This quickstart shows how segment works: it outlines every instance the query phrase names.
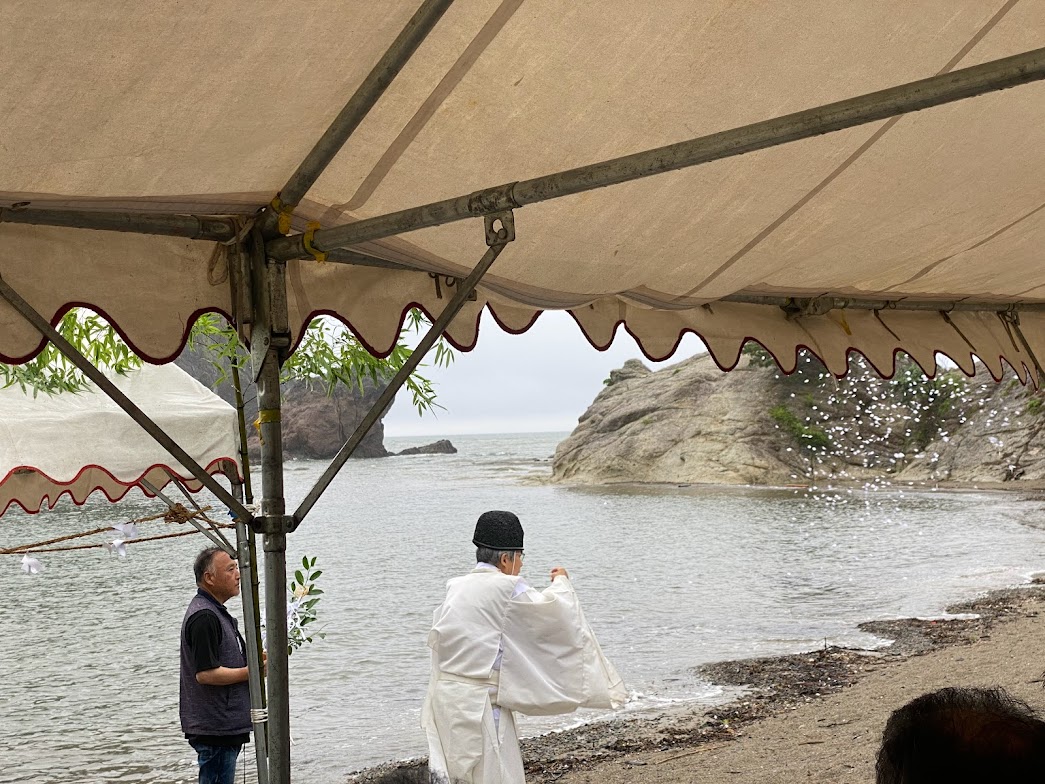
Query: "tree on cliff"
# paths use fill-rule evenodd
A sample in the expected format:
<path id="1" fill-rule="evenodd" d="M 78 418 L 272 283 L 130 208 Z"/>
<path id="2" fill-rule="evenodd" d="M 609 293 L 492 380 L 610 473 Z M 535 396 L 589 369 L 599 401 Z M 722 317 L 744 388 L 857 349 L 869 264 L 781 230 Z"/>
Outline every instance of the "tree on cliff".
<path id="1" fill-rule="evenodd" d="M 428 322 L 422 313 L 411 309 L 398 341 L 387 358 L 374 358 L 347 329 L 326 318 L 312 319 L 297 348 L 280 370 L 283 383 L 296 380 L 310 386 L 322 386 L 329 396 L 340 383 L 361 390 L 367 380 L 377 384 L 395 374 L 413 353 L 406 341 L 408 335 L 425 327 Z M 74 309 L 65 314 L 56 327 L 57 331 L 96 365 L 122 374 L 143 363 L 104 319 L 89 311 Z M 0 386 L 6 387 L 17 384 L 25 391 L 54 393 L 79 391 L 85 388 L 86 379 L 52 344 L 48 343 L 35 358 L 21 365 L 0 364 Z M 215 314 L 204 314 L 194 324 L 189 337 L 189 347 L 201 348 L 217 373 L 216 385 L 228 383 L 232 369 L 241 369 L 249 357 L 236 332 L 223 318 Z M 415 371 L 406 383 L 419 414 L 437 407 L 434 390 L 429 380 Z M 444 366 L 453 361 L 453 351 L 441 338 L 432 353 L 435 366 Z"/>

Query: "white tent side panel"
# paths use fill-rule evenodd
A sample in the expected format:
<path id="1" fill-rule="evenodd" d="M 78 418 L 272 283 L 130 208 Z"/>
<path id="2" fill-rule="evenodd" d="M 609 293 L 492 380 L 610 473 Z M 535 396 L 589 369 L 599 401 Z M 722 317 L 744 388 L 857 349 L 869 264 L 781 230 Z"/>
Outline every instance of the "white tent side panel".
<path id="1" fill-rule="evenodd" d="M 201 485 L 118 406 L 93 386 L 87 392 L 52 395 L 25 393 L 16 385 L 0 391 L 0 514 L 15 503 L 30 512 L 37 512 L 45 503 L 51 508 L 64 493 L 79 505 L 97 489 L 113 501 L 120 499 L 144 477 L 159 489 L 170 482 L 169 471 L 195 492 Z M 111 375 L 114 384 L 210 473 L 223 475 L 228 467 L 238 472 L 235 409 L 175 365 L 146 365 L 125 375 Z"/>

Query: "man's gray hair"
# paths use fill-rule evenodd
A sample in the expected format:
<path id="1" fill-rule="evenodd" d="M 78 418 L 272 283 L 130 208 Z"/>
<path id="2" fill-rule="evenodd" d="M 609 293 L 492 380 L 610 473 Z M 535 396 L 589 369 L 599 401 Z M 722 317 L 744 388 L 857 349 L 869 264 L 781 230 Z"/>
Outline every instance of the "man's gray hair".
<path id="1" fill-rule="evenodd" d="M 508 556 L 511 560 L 519 550 L 496 550 L 488 547 L 478 546 L 476 552 L 476 557 L 477 563 L 486 563 L 494 566 L 499 567 L 502 556 Z"/>
<path id="2" fill-rule="evenodd" d="M 201 551 L 197 556 L 194 563 L 194 573 L 197 585 L 201 584 L 205 573 L 209 570 L 216 554 L 225 551 L 221 548 L 217 547 L 208 547 Z"/>

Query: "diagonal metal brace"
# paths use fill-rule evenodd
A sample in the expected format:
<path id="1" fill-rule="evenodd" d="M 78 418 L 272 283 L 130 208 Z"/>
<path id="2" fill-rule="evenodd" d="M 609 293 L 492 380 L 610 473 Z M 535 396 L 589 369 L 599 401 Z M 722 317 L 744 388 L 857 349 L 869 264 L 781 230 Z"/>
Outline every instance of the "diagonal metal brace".
<path id="1" fill-rule="evenodd" d="M 194 519 L 190 518 L 187 522 L 209 539 L 215 545 L 226 552 L 231 558 L 236 558 L 236 550 L 219 529 L 210 530 Z M 153 484 L 142 477 L 139 481 L 140 485 L 162 501 L 171 509 L 175 509 L 175 503 Z M 172 480 L 177 481 L 172 475 Z"/>
<path id="2" fill-rule="evenodd" d="M 511 210 L 486 217 L 485 235 L 489 248 L 472 272 L 457 286 L 453 297 L 405 362 L 386 387 L 348 440 L 334 458 L 330 465 L 294 513 L 294 530 L 299 525 L 372 427 L 384 414 L 401 388 L 467 301 L 486 272 L 502 251 L 515 237 L 514 222 Z"/>
<path id="3" fill-rule="evenodd" d="M 0 277 L 0 296 L 29 323 L 49 341 L 151 436 L 158 443 L 237 516 L 248 522 L 252 516 L 245 507 L 139 408 L 71 344 L 40 314 Z"/>

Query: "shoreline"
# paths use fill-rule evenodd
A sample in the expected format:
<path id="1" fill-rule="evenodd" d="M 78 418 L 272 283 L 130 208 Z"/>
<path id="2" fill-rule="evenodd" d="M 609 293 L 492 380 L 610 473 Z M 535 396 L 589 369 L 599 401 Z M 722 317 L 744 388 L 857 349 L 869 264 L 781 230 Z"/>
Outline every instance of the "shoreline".
<path id="1" fill-rule="evenodd" d="M 1021 500 L 1045 500 L 1045 480 L 989 481 L 885 479 L 880 485 L 868 480 L 826 476 L 807 482 L 788 484 L 756 484 L 713 482 L 646 482 L 626 480 L 593 482 L 553 481 L 550 475 L 539 475 L 535 473 L 520 480 L 537 484 L 580 490 L 597 489 L 644 489 L 689 491 L 722 490 L 767 491 L 822 490 L 828 487 L 863 489 L 872 486 L 877 489 L 922 492 L 980 492 L 1025 495 Z"/>
<path id="2" fill-rule="evenodd" d="M 872 650 L 831 646 L 807 652 L 710 663 L 693 669 L 714 684 L 743 690 L 733 699 L 710 706 L 701 702 L 687 702 L 665 709 L 652 708 L 629 716 L 618 716 L 520 740 L 529 784 L 580 782 L 628 782 L 639 777 L 649 782 L 652 765 L 666 774 L 671 767 L 700 764 L 735 751 L 758 728 L 837 696 L 844 700 L 846 691 L 876 673 L 894 672 L 916 658 L 990 640 L 993 631 L 1045 611 L 1045 579 L 1037 577 L 1030 583 L 995 591 L 945 607 L 945 613 L 967 617 L 932 620 L 913 618 L 858 623 L 858 629 L 892 640 L 890 645 Z M 348 774 L 347 782 L 371 784 L 392 771 L 415 773 L 425 759 L 392 761 Z M 796 741 L 799 747 L 826 743 L 820 740 Z"/>

